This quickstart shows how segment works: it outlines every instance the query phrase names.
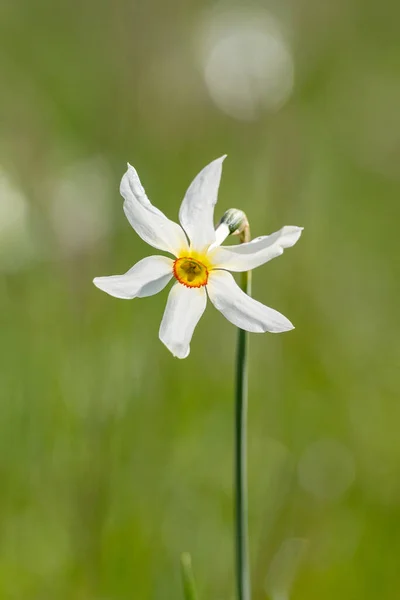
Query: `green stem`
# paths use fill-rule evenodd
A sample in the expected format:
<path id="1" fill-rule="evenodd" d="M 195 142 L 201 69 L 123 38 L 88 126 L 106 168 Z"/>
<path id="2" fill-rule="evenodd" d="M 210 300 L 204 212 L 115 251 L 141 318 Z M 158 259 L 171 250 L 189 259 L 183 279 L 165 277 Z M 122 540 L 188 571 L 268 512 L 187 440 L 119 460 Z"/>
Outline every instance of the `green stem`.
<path id="1" fill-rule="evenodd" d="M 248 541 L 248 511 L 247 488 L 247 415 L 248 393 L 248 370 L 247 366 L 248 344 L 248 333 L 239 328 L 238 337 L 236 372 L 235 421 L 235 512 L 237 595 L 238 600 L 250 600 L 251 594 Z M 241 288 L 247 294 L 251 295 L 251 272 L 242 273 Z M 250 237 L 248 228 L 241 238 L 242 242 L 249 241 Z"/>
<path id="2" fill-rule="evenodd" d="M 181 555 L 181 573 L 185 600 L 197 600 L 197 596 L 194 577 L 192 569 L 192 564 L 191 557 L 189 553 L 186 552 Z"/>

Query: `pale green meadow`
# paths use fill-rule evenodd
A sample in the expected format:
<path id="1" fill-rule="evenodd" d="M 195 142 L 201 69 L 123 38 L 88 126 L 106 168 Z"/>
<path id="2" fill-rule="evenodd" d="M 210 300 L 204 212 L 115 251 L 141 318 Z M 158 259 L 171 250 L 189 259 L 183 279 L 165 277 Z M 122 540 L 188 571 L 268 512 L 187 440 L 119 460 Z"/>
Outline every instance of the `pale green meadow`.
<path id="1" fill-rule="evenodd" d="M 400 597 L 400 322 L 399 299 L 400 139 L 399 4 L 393 0 L 238 2 L 178 1 L 2 0 L 0 14 L 0 600 L 184 600 L 178 565 L 182 551 L 191 552 L 200 600 L 235 599 L 233 508 L 234 363 L 237 331 L 210 303 L 196 328 L 187 359 L 175 359 L 157 337 L 170 286 L 153 297 L 122 301 L 97 290 L 93 277 L 122 273 L 154 251 L 137 236 L 123 214 L 119 185 L 128 161 L 136 168 L 152 202 L 174 222 L 188 185 L 203 167 L 226 152 L 215 222 L 232 206 L 246 212 L 254 238 L 288 225 L 305 227 L 296 246 L 253 272 L 253 297 L 287 316 L 296 328 L 283 334 L 250 334 L 248 443 L 249 517 L 252 600 L 391 600 Z"/>

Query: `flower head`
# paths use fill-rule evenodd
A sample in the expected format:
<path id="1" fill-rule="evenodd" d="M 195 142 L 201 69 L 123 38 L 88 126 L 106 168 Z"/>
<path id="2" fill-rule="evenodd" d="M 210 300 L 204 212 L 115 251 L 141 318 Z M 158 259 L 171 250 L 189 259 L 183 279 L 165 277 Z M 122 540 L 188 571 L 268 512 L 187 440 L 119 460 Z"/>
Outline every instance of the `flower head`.
<path id="1" fill-rule="evenodd" d="M 190 342 L 195 328 L 206 307 L 207 297 L 222 314 L 237 327 L 252 332 L 283 332 L 293 328 L 291 322 L 280 313 L 260 303 L 243 292 L 236 283 L 229 271 L 237 272 L 248 271 L 282 254 L 284 249 L 294 245 L 301 236 L 302 227 L 286 226 L 272 235 L 259 237 L 247 243 L 226 247 L 219 245 L 231 231 L 225 222 L 215 232 L 214 225 L 214 212 L 222 170 L 224 156 L 213 161 L 201 171 L 190 185 L 182 202 L 179 213 L 180 225 L 170 220 L 150 202 L 134 168 L 130 164 L 121 182 L 120 191 L 124 199 L 124 209 L 126 216 L 136 233 L 149 245 L 173 255 L 174 259 L 163 256 L 150 256 L 139 261 L 124 275 L 94 278 L 94 285 L 113 296 L 124 299 L 141 298 L 159 293 L 174 277 L 175 282 L 169 294 L 159 333 L 160 338 L 175 357 L 186 358 L 190 351 Z"/>

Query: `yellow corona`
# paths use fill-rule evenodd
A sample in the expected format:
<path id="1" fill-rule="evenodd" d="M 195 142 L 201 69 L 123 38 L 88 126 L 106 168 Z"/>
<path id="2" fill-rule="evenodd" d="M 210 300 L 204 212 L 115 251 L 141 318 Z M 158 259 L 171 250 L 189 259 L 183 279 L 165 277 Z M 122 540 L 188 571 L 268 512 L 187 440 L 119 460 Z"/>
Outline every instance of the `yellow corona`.
<path id="1" fill-rule="evenodd" d="M 173 267 L 173 272 L 175 277 L 179 282 L 187 287 L 192 287 L 199 288 L 206 285 L 208 281 L 208 271 L 207 266 L 198 260 L 192 257 L 188 257 L 184 256 L 175 260 Z"/>

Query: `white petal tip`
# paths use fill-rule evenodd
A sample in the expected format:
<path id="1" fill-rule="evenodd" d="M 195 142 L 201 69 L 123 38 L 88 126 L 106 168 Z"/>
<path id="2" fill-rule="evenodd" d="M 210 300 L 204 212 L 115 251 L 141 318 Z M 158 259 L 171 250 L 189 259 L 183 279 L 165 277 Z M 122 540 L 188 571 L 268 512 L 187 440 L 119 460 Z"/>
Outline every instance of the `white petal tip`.
<path id="1" fill-rule="evenodd" d="M 226 158 L 227 158 L 227 154 L 225 154 L 218 157 L 211 162 L 210 165 L 221 163 L 223 163 Z"/>
<path id="2" fill-rule="evenodd" d="M 127 163 L 127 170 L 125 174 L 130 174 L 134 176 L 136 178 L 138 178 L 138 175 L 136 170 L 133 165 L 131 165 L 128 161 Z"/>
<path id="3" fill-rule="evenodd" d="M 287 232 L 300 233 L 304 230 L 304 227 L 296 226 L 286 226 L 282 229 L 285 231 L 286 230 Z"/>
<path id="4" fill-rule="evenodd" d="M 112 282 L 115 276 L 106 276 L 104 277 L 98 277 L 93 279 L 93 283 L 97 288 L 113 297 L 126 300 L 131 299 L 135 296 L 127 294 L 122 290 L 114 287 L 111 282 Z"/>
<path id="5" fill-rule="evenodd" d="M 281 231 L 282 236 L 278 243 L 280 243 L 283 248 L 288 248 L 293 246 L 300 238 L 304 228 L 297 226 L 284 226 Z"/>
<path id="6" fill-rule="evenodd" d="M 93 284 L 99 289 L 107 293 L 110 293 L 107 284 L 107 280 L 109 280 L 109 277 L 97 277 L 93 279 Z"/>
<path id="7" fill-rule="evenodd" d="M 190 353 L 190 346 L 186 348 L 182 347 L 170 347 L 160 336 L 159 338 L 160 340 L 166 347 L 173 356 L 175 358 L 180 359 L 184 359 L 188 357 Z"/>
<path id="8" fill-rule="evenodd" d="M 191 351 L 186 351 L 188 352 L 182 355 L 174 354 L 173 353 L 174 358 L 176 358 L 182 360 L 188 357 L 190 352 Z"/>
<path id="9" fill-rule="evenodd" d="M 125 173 L 130 173 L 137 177 L 138 176 L 137 173 L 136 169 L 128 162 L 127 165 L 127 172 Z"/>
<path id="10" fill-rule="evenodd" d="M 283 315 L 274 310 L 275 314 L 275 318 L 273 322 L 265 326 L 264 332 L 277 333 L 284 333 L 292 330 L 295 328 L 291 321 Z"/>
<path id="11" fill-rule="evenodd" d="M 283 333 L 294 330 L 295 328 L 293 324 L 289 322 L 288 323 L 273 330 L 268 330 L 272 333 Z"/>
<path id="12" fill-rule="evenodd" d="M 93 279 L 93 283 L 98 289 L 111 295 L 107 287 L 102 280 L 102 278 L 101 277 Z"/>

